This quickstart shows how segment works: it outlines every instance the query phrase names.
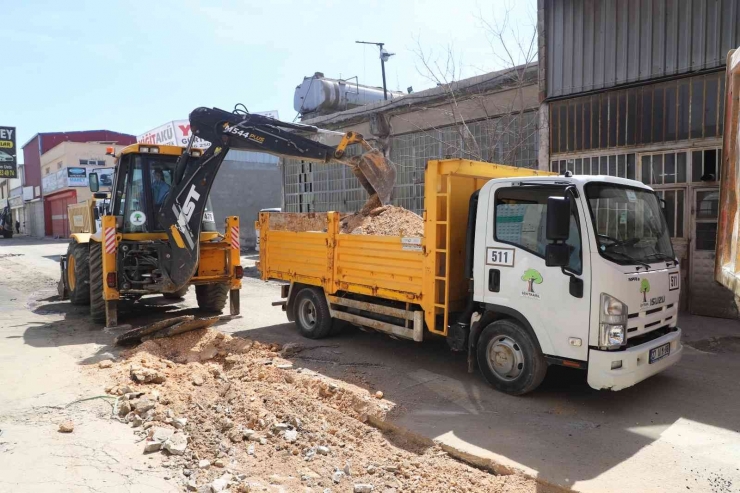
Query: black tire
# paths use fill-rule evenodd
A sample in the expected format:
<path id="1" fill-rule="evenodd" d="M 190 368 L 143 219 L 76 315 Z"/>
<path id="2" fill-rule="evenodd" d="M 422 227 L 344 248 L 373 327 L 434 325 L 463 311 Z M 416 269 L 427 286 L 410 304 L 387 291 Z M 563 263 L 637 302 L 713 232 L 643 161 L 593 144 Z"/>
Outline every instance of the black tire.
<path id="1" fill-rule="evenodd" d="M 293 303 L 294 309 L 294 320 L 301 334 L 305 337 L 312 339 L 319 339 L 327 337 L 331 333 L 332 327 L 332 320 L 327 302 L 322 290 L 315 288 L 304 288 L 297 294 Z"/>
<path id="2" fill-rule="evenodd" d="M 225 306 L 230 288 L 229 284 L 211 284 L 207 285 L 199 285 L 195 287 L 197 302 L 200 309 L 212 312 L 222 312 Z"/>
<path id="3" fill-rule="evenodd" d="M 71 303 L 77 305 L 86 305 L 90 303 L 90 292 L 89 265 L 88 261 L 89 251 L 89 245 L 84 243 L 78 243 L 72 239 L 68 247 L 67 256 L 67 270 L 64 276 L 64 282 Z"/>
<path id="4" fill-rule="evenodd" d="M 91 318 L 96 322 L 106 322 L 106 303 L 104 298 L 103 285 L 102 248 L 102 243 L 91 242 L 89 250 L 89 262 L 90 284 L 89 297 Z"/>
<path id="5" fill-rule="evenodd" d="M 13 237 L 13 231 L 3 230 L 3 236 L 5 239 L 9 239 Z"/>
<path id="6" fill-rule="evenodd" d="M 163 297 L 167 299 L 175 300 L 183 298 L 187 293 L 189 289 L 189 286 L 186 286 L 173 293 L 162 293 Z"/>
<path id="7" fill-rule="evenodd" d="M 489 324 L 482 332 L 477 343 L 477 359 L 479 368 L 485 379 L 498 390 L 513 395 L 521 395 L 535 390 L 541 383 L 547 373 L 547 364 L 536 338 L 517 322 L 510 319 L 502 319 Z"/>

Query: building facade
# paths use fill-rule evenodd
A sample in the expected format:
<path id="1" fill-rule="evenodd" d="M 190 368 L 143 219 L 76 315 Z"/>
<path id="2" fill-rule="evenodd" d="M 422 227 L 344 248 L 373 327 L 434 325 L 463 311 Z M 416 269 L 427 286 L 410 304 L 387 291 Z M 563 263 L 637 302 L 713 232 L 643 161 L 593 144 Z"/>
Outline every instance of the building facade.
<path id="1" fill-rule="evenodd" d="M 88 200 L 93 197 L 88 185 L 88 174 L 92 172 L 98 173 L 102 191 L 111 185 L 114 166 L 114 157 L 105 154 L 108 147 L 113 147 L 117 153 L 126 146 L 105 143 L 64 141 L 43 154 L 40 161 L 45 219 L 45 235 L 62 238 L 68 236 L 69 230 L 67 206 Z"/>
<path id="2" fill-rule="evenodd" d="M 64 142 L 95 142 L 108 145 L 116 145 L 125 146 L 136 142 L 135 136 L 107 130 L 90 130 L 88 131 L 59 132 L 37 133 L 23 145 L 24 168 L 22 185 L 23 193 L 23 211 L 18 211 L 26 220 L 26 231 L 29 235 L 41 237 L 54 235 L 51 211 L 43 197 L 41 159 L 44 154 Z M 59 225 L 57 233 L 61 233 Z M 66 216 L 66 207 L 64 212 Z"/>
<path id="3" fill-rule="evenodd" d="M 605 174 L 639 180 L 653 187 L 665 201 L 665 210 L 675 252 L 681 263 L 683 307 L 696 314 L 737 318 L 734 296 L 713 281 L 724 118 L 726 52 L 740 44 L 740 5 L 734 0 L 627 0 L 593 0 L 580 2 L 569 0 L 538 0 L 540 112 L 548 127 L 541 132 L 540 167 L 558 172 L 572 171 L 577 174 Z"/>

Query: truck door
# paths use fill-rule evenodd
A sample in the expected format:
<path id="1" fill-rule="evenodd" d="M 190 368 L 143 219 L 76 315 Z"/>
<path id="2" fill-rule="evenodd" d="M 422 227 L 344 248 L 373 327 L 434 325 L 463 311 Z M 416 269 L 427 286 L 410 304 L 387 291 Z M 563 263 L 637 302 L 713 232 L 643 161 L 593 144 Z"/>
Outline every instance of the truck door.
<path id="1" fill-rule="evenodd" d="M 571 218 L 570 236 L 567 242 L 571 252 L 569 265 L 565 268 L 545 266 L 547 199 L 551 196 L 564 196 L 564 186 L 544 185 L 514 186 L 510 184 L 501 184 L 494 188 L 488 209 L 485 260 L 485 302 L 517 312 L 527 320 L 538 339 L 544 354 L 583 361 L 587 361 L 590 300 L 590 262 L 583 209 L 574 206 Z M 582 297 L 577 297 L 570 293 L 570 283 L 583 283 Z"/>

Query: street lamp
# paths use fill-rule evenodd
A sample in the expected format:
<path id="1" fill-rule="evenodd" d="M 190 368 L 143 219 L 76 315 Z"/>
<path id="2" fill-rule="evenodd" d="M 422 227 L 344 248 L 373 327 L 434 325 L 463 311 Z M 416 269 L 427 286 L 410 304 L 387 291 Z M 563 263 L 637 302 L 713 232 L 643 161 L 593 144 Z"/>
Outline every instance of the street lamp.
<path id="1" fill-rule="evenodd" d="M 360 41 L 356 41 L 356 43 L 361 44 L 366 44 L 375 45 L 379 47 L 379 56 L 381 61 L 382 77 L 383 83 L 384 99 L 387 100 L 388 99 L 387 94 L 386 82 L 385 69 L 385 62 L 389 60 L 391 56 L 395 55 L 395 53 L 390 53 L 384 49 L 384 43 L 370 42 Z"/>

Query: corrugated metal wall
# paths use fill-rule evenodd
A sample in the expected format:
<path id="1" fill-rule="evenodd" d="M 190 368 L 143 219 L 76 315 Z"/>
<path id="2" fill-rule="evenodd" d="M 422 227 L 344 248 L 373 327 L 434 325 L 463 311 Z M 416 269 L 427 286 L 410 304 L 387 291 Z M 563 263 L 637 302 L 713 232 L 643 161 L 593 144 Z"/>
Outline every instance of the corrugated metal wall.
<path id="1" fill-rule="evenodd" d="M 622 84 L 709 69 L 724 65 L 727 52 L 740 44 L 740 2 L 736 0 L 544 0 L 545 32 L 547 47 L 546 96 L 550 98 L 612 87 Z"/>

